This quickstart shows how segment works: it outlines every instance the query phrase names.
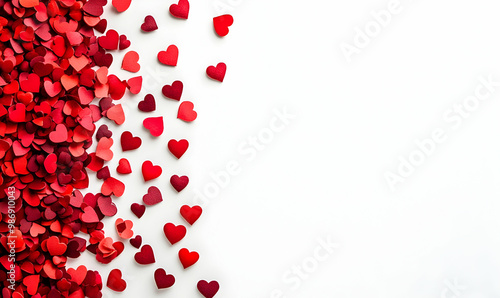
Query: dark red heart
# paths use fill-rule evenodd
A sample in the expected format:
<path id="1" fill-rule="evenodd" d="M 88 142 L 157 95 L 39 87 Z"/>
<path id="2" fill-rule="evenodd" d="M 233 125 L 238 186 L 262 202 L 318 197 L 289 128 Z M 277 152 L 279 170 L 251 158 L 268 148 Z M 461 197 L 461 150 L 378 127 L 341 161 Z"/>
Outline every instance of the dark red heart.
<path id="1" fill-rule="evenodd" d="M 145 17 L 144 22 L 141 26 L 141 30 L 142 30 L 145 32 L 151 32 L 158 29 L 157 23 L 156 22 L 153 16 L 149 15 Z"/>
<path id="2" fill-rule="evenodd" d="M 171 223 L 168 223 L 164 225 L 164 233 L 169 242 L 173 245 L 181 240 L 185 237 L 187 230 L 183 225 L 179 225 L 177 226 Z"/>
<path id="3" fill-rule="evenodd" d="M 152 247 L 149 245 L 145 245 L 141 248 L 140 252 L 137 252 L 134 257 L 137 263 L 144 265 L 155 263 L 155 259 Z"/>
<path id="4" fill-rule="evenodd" d="M 146 208 L 146 206 L 137 203 L 133 203 L 131 206 L 131 211 L 139 218 L 141 218 L 145 212 Z"/>
<path id="5" fill-rule="evenodd" d="M 207 75 L 212 79 L 216 80 L 220 82 L 223 82 L 226 72 L 227 67 L 225 63 L 222 62 L 217 64 L 217 67 L 211 66 L 208 67 L 206 71 Z"/>
<path id="6" fill-rule="evenodd" d="M 202 208 L 199 206 L 195 206 L 191 207 L 187 205 L 183 205 L 180 210 L 180 213 L 183 218 L 191 225 L 192 225 L 198 220 L 202 213 Z"/>
<path id="7" fill-rule="evenodd" d="M 122 151 L 126 152 L 124 151 L 134 150 L 140 147 L 142 143 L 142 140 L 138 137 L 133 137 L 132 133 L 128 131 L 126 131 L 122 133 L 121 138 L 121 143 Z"/>
<path id="8" fill-rule="evenodd" d="M 156 107 L 155 99 L 153 95 L 151 94 L 147 94 L 144 99 L 143 101 L 139 102 L 138 107 L 139 110 L 145 112 L 150 112 L 155 111 Z"/>
<path id="9" fill-rule="evenodd" d="M 155 271 L 154 276 L 155 281 L 158 289 L 162 289 L 169 288 L 173 286 L 175 282 L 175 278 L 173 275 L 169 274 L 167 275 L 165 270 L 161 268 L 160 268 Z"/>
<path id="10" fill-rule="evenodd" d="M 171 184 L 177 192 L 179 192 L 181 191 L 187 186 L 189 182 L 189 178 L 187 176 L 183 176 L 179 177 L 178 175 L 172 175 L 170 181 Z"/>
<path id="11" fill-rule="evenodd" d="M 180 101 L 182 95 L 183 89 L 183 83 L 180 81 L 174 81 L 171 85 L 167 85 L 163 86 L 162 91 L 163 95 L 168 98 Z"/>
<path id="12" fill-rule="evenodd" d="M 207 298 L 211 298 L 215 296 L 219 290 L 219 282 L 215 281 L 208 282 L 204 280 L 200 280 L 197 284 L 197 287 L 199 291 L 203 296 Z"/>

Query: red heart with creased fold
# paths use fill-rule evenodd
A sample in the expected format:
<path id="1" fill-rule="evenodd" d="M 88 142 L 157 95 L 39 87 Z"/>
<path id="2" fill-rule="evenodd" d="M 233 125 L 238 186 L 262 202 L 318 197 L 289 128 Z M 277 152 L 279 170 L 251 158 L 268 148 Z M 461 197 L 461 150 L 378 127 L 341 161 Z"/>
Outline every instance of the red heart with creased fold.
<path id="1" fill-rule="evenodd" d="M 173 245 L 181 240 L 185 237 L 187 230 L 185 226 L 179 225 L 177 226 L 171 223 L 168 223 L 164 225 L 164 233 L 169 242 Z"/>
<path id="2" fill-rule="evenodd" d="M 52 142 L 56 143 L 60 143 L 65 142 L 68 138 L 68 132 L 66 126 L 63 124 L 57 124 L 54 131 L 53 131 L 49 134 L 49 138 Z"/>
<path id="3" fill-rule="evenodd" d="M 129 240 L 131 245 L 136 248 L 138 249 L 141 246 L 142 242 L 142 237 L 139 235 L 135 236 L 137 237 L 132 238 Z"/>
<path id="4" fill-rule="evenodd" d="M 199 291 L 204 297 L 208 298 L 212 298 L 216 295 L 219 290 L 219 282 L 215 281 L 208 282 L 204 280 L 200 280 L 197 284 L 197 287 Z"/>
<path id="5" fill-rule="evenodd" d="M 112 0 L 112 4 L 116 9 L 120 13 L 125 11 L 130 7 L 132 0 Z"/>
<path id="6" fill-rule="evenodd" d="M 180 159 L 187 150 L 189 146 L 189 142 L 187 140 L 183 139 L 182 139 L 178 141 L 174 139 L 173 139 L 168 142 L 168 148 L 171 153 L 176 157 L 179 159 Z"/>
<path id="7" fill-rule="evenodd" d="M 159 177 L 160 176 L 162 172 L 162 168 L 160 166 L 152 165 L 154 164 L 150 161 L 145 161 L 142 165 L 142 170 L 143 176 L 145 181 L 149 181 Z"/>
<path id="8" fill-rule="evenodd" d="M 179 251 L 179 257 L 180 261 L 184 268 L 185 269 L 195 264 L 199 259 L 199 255 L 196 251 L 190 252 L 188 249 L 184 248 Z"/>
<path id="9" fill-rule="evenodd" d="M 162 134 L 164 129 L 163 118 L 162 116 L 158 117 L 152 117 L 146 118 L 143 122 L 143 126 L 147 129 L 148 129 L 152 136 L 157 137 L 161 135 Z"/>
<path id="10" fill-rule="evenodd" d="M 188 0 L 179 0 L 178 4 L 172 4 L 169 9 L 169 10 L 172 16 L 183 19 L 188 19 L 189 11 L 189 4 Z"/>
<path id="11" fill-rule="evenodd" d="M 151 246 L 149 245 L 146 245 L 142 246 L 141 251 L 136 253 L 134 257 L 137 263 L 144 265 L 155 263 L 155 259 L 153 251 Z"/>
<path id="12" fill-rule="evenodd" d="M 211 66 L 208 67 L 206 71 L 207 75 L 212 79 L 216 80 L 220 82 L 224 82 L 223 81 L 226 73 L 227 67 L 225 63 L 222 62 L 217 64 L 217 67 Z"/>
<path id="13" fill-rule="evenodd" d="M 146 32 L 150 32 L 158 29 L 158 28 L 157 24 L 153 16 L 149 15 L 145 17 L 144 22 L 141 26 L 141 30 L 145 31 Z"/>
<path id="14" fill-rule="evenodd" d="M 155 271 L 154 276 L 155 281 L 158 289 L 162 289 L 169 288 L 173 286 L 175 282 L 175 278 L 173 275 L 169 274 L 167 275 L 165 270 L 161 268 L 160 268 Z"/>
<path id="15" fill-rule="evenodd" d="M 152 186 L 148 188 L 148 193 L 143 196 L 143 201 L 146 205 L 151 206 L 159 203 L 163 201 L 162 195 L 160 190 L 156 187 L 154 186 Z"/>
<path id="16" fill-rule="evenodd" d="M 123 292 L 126 288 L 127 284 L 122 278 L 122 274 L 120 270 L 118 269 L 114 269 L 112 270 L 111 270 L 108 276 L 107 285 L 107 287 L 111 289 L 112 290 L 119 292 Z"/>
<path id="17" fill-rule="evenodd" d="M 162 92 L 165 97 L 179 101 L 182 95 L 183 89 L 183 83 L 180 81 L 174 81 L 171 85 L 167 85 L 163 86 L 162 91 Z"/>
<path id="18" fill-rule="evenodd" d="M 140 147 L 142 143 L 142 140 L 138 137 L 133 137 L 132 133 L 128 131 L 126 131 L 122 133 L 121 138 L 121 143 L 122 151 L 127 151 L 134 150 Z"/>
<path id="19" fill-rule="evenodd" d="M 143 112 L 150 112 L 155 111 L 156 107 L 156 105 L 154 97 L 152 94 L 147 94 L 144 99 L 143 101 L 139 102 L 138 107 L 139 110 Z"/>
<path id="20" fill-rule="evenodd" d="M 124 158 L 122 158 L 119 160 L 119 164 L 117 167 L 116 171 L 120 174 L 128 174 L 132 173 L 131 166 L 128 160 Z"/>
<path id="21" fill-rule="evenodd" d="M 202 213 L 202 208 L 199 206 L 195 206 L 191 207 L 187 205 L 183 205 L 180 210 L 180 213 L 183 218 L 191 225 L 192 225 L 198 220 Z"/>
<path id="22" fill-rule="evenodd" d="M 226 36 L 229 32 L 229 26 L 233 25 L 234 20 L 232 16 L 228 14 L 224 15 L 223 15 L 216 17 L 214 17 L 213 20 L 214 28 L 217 34 L 221 37 Z"/>
<path id="23" fill-rule="evenodd" d="M 113 140 L 114 139 L 110 138 L 102 137 L 98 142 L 96 149 L 96 156 L 104 160 L 105 161 L 110 161 L 113 157 L 113 153 L 111 149 L 110 149 L 113 144 Z"/>
<path id="24" fill-rule="evenodd" d="M 167 49 L 167 51 L 160 51 L 158 54 L 158 59 L 162 64 L 170 66 L 176 66 L 177 64 L 179 52 L 178 48 L 174 45 L 170 45 Z"/>
<path id="25" fill-rule="evenodd" d="M 183 176 L 179 177 L 178 175 L 172 175 L 170 181 L 171 184 L 177 192 L 179 192 L 181 191 L 187 186 L 189 182 L 189 178 L 187 176 Z"/>
<path id="26" fill-rule="evenodd" d="M 115 222 L 115 227 L 118 234 L 121 238 L 125 239 L 129 239 L 135 234 L 132 230 L 133 226 L 133 222 L 129 220 L 123 220 L 122 218 L 118 218 Z"/>
<path id="27" fill-rule="evenodd" d="M 194 109 L 194 105 L 192 102 L 188 101 L 184 101 L 179 106 L 177 118 L 187 122 L 190 122 L 194 121 L 197 117 L 197 113 Z"/>
<path id="28" fill-rule="evenodd" d="M 146 206 L 137 203 L 133 203 L 131 206 L 131 211 L 139 218 L 141 218 L 145 212 L 146 210 Z"/>
<path id="29" fill-rule="evenodd" d="M 122 64 L 121 68 L 127 71 L 135 73 L 139 71 L 140 69 L 140 64 L 138 63 L 139 59 L 139 55 L 137 52 L 133 51 L 128 51 L 123 58 Z"/>

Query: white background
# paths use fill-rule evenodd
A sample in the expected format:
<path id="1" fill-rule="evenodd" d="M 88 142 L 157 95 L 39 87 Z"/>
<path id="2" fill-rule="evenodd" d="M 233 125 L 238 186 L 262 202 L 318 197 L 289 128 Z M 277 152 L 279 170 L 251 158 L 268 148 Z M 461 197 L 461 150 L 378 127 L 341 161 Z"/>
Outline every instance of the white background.
<path id="1" fill-rule="evenodd" d="M 107 234 L 118 240 L 113 224 L 117 217 L 134 220 L 134 232 L 153 246 L 157 263 L 141 267 L 133 259 L 136 250 L 126 242 L 126 251 L 109 265 L 99 265 L 89 253 L 71 264 L 100 270 L 105 284 L 109 270 L 120 267 L 128 284 L 126 291 L 118 294 L 104 287 L 105 297 L 203 297 L 195 290 L 198 279 L 217 280 L 221 286 L 218 298 L 272 297 L 273 290 L 283 291 L 284 297 L 395 298 L 428 297 L 500 298 L 499 180 L 500 176 L 500 88 L 455 129 L 443 119 L 444 112 L 474 93 L 480 76 L 500 79 L 500 4 L 494 0 L 460 1 L 400 0 L 401 11 L 349 63 L 339 47 L 344 42 L 353 44 L 357 28 L 363 28 L 374 19 L 370 12 L 388 8 L 389 0 L 323 1 L 224 0 L 235 20 L 228 36 L 219 39 L 213 31 L 212 18 L 222 13 L 214 7 L 217 1 L 192 1 L 188 21 L 171 18 L 167 9 L 173 1 L 134 0 L 129 10 L 117 15 L 109 4 L 105 11 L 109 26 L 128 36 L 140 56 L 141 72 L 146 81 L 141 94 L 123 99 L 128 121 L 119 127 L 105 120 L 113 131 L 115 159 L 109 163 L 112 173 L 127 184 L 124 197 L 114 200 L 120 210 L 116 217 L 105 220 Z M 220 172 L 233 160 L 241 171 L 204 204 L 204 213 L 182 241 L 172 247 L 162 233 L 164 223 L 186 224 L 177 211 L 184 204 L 201 204 L 195 196 L 214 181 L 210 173 Z M 447 138 L 393 193 L 384 178 L 386 171 L 397 171 L 399 155 L 405 158 L 418 148 L 413 142 L 430 137 L 435 128 L 444 130 Z M 252 159 L 238 151 L 242 143 L 269 127 L 275 111 L 286 109 L 296 117 Z M 300 282 L 298 289 L 282 278 L 288 270 L 314 256 L 319 240 L 330 238 L 340 246 Z M 190 124 L 176 119 L 178 103 L 161 96 L 161 87 L 178 79 L 184 82 L 183 100 L 192 100 L 200 117 Z M 130 212 L 130 204 L 140 201 L 150 185 L 159 186 L 165 201 L 148 209 L 140 221 Z M 166 129 L 161 138 L 153 139 L 141 125 L 145 117 L 163 115 Z M 155 54 L 175 43 L 181 51 L 177 68 L 159 65 Z M 144 139 L 140 150 L 122 153 L 118 136 L 127 129 Z M 172 289 L 157 291 L 152 274 L 160 266 L 177 277 Z M 162 177 L 144 184 L 139 167 L 146 158 L 163 167 Z M 191 145 L 187 153 L 178 161 L 165 149 L 170 138 L 187 138 Z M 176 253 L 184 246 L 201 254 L 200 262 L 183 271 Z M 223 84 L 207 79 L 205 67 L 224 61 L 229 66 Z M 158 110 L 148 115 L 137 110 L 137 104 L 148 92 L 156 97 Z M 189 175 L 191 183 L 178 195 L 167 182 L 172 174 Z M 125 177 L 114 173 L 120 157 L 130 158 L 134 173 Z M 160 30 L 144 34 L 139 29 L 146 15 L 154 15 Z M 119 70 L 124 51 L 115 53 L 112 71 L 125 80 L 136 75 Z M 447 285 L 456 280 L 463 288 L 454 294 Z M 95 192 L 101 182 L 92 179 Z"/>

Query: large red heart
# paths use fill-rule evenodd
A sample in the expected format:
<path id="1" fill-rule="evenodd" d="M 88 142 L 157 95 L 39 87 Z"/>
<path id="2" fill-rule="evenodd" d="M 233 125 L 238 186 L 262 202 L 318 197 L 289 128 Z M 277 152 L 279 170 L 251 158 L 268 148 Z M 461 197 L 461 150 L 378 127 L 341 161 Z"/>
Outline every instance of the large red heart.
<path id="1" fill-rule="evenodd" d="M 222 63 L 218 63 L 216 67 L 212 66 L 209 66 L 206 71 L 207 75 L 211 78 L 220 82 L 224 82 L 223 81 L 226 73 L 227 67 L 225 63 L 221 62 Z"/>
<path id="2" fill-rule="evenodd" d="M 204 280 L 200 280 L 197 284 L 197 287 L 199 291 L 203 296 L 207 298 L 211 298 L 215 296 L 219 290 L 219 282 L 215 281 L 208 282 Z"/>
<path id="3" fill-rule="evenodd" d="M 170 287 L 174 285 L 175 281 L 175 277 L 171 274 L 167 275 L 165 270 L 161 268 L 160 268 L 155 271 L 154 276 L 155 281 L 158 289 L 170 288 Z"/>
<path id="4" fill-rule="evenodd" d="M 122 278 L 122 274 L 120 270 L 118 269 L 114 269 L 112 270 L 111 270 L 108 276 L 107 285 L 107 287 L 111 289 L 112 290 L 119 292 L 123 292 L 126 288 L 127 284 Z"/>
<path id="5" fill-rule="evenodd" d="M 189 9 L 189 4 L 188 0 L 179 0 L 178 4 L 172 4 L 169 9 L 169 10 L 172 15 L 172 16 L 183 19 L 188 19 Z"/>
<path id="6" fill-rule="evenodd" d="M 191 207 L 187 205 L 183 205 L 180 210 L 180 213 L 183 218 L 191 225 L 192 225 L 198 220 L 202 213 L 202 208 L 199 206 L 195 206 Z"/>
<path id="7" fill-rule="evenodd" d="M 142 169 L 143 177 L 145 181 L 149 181 L 159 177 L 160 176 L 162 172 L 162 168 L 160 166 L 152 165 L 154 164 L 150 161 L 145 161 L 142 165 Z"/>
<path id="8" fill-rule="evenodd" d="M 158 117 L 152 117 L 146 118 L 143 122 L 143 126 L 147 129 L 148 129 L 152 136 L 157 137 L 161 135 L 162 134 L 164 129 L 163 118 L 162 116 Z"/>
<path id="9" fill-rule="evenodd" d="M 122 151 L 126 152 L 124 151 L 134 150 L 140 147 L 142 143 L 142 140 L 138 137 L 133 137 L 132 133 L 128 131 L 126 131 L 122 133 L 121 138 L 121 143 Z"/>
<path id="10" fill-rule="evenodd" d="M 168 148 L 173 155 L 179 159 L 180 159 L 187 150 L 189 146 L 189 142 L 187 140 L 183 139 L 182 139 L 178 141 L 174 139 L 173 139 L 168 142 Z"/>
<path id="11" fill-rule="evenodd" d="M 164 233 L 169 242 L 173 245 L 181 240 L 185 237 L 187 230 L 183 225 L 179 225 L 177 226 L 171 223 L 168 223 L 164 225 Z"/>
<path id="12" fill-rule="evenodd" d="M 177 192 L 179 192 L 181 191 L 187 186 L 189 182 L 189 178 L 187 176 L 183 176 L 179 177 L 178 175 L 172 175 L 170 181 L 171 184 Z"/>
<path id="13" fill-rule="evenodd" d="M 177 118 L 187 122 L 190 122 L 194 121 L 197 117 L 197 113 L 194 109 L 194 105 L 192 102 L 188 101 L 184 101 L 179 106 Z"/>
<path id="14" fill-rule="evenodd" d="M 170 66 L 176 66 L 177 64 L 179 52 L 178 48 L 174 45 L 170 45 L 167 49 L 167 51 L 160 51 L 158 54 L 158 60 L 163 64 Z"/>
<path id="15" fill-rule="evenodd" d="M 144 265 L 155 263 L 155 259 L 153 251 L 151 246 L 149 245 L 146 245 L 142 246 L 141 251 L 136 253 L 134 257 L 137 263 Z"/>
<path id="16" fill-rule="evenodd" d="M 229 26 L 233 25 L 234 20 L 232 16 L 228 14 L 224 15 L 223 15 L 216 17 L 214 17 L 213 20 L 214 28 L 217 34 L 221 37 L 226 36 L 229 32 Z"/>
<path id="17" fill-rule="evenodd" d="M 199 259 L 199 255 L 196 251 L 190 252 L 188 249 L 184 248 L 179 251 L 179 257 L 180 261 L 184 268 L 185 269 L 195 264 Z"/>
<path id="18" fill-rule="evenodd" d="M 139 59 L 139 55 L 137 52 L 133 51 L 128 51 L 123 58 L 122 65 L 122 69 L 126 70 L 127 71 L 135 73 L 139 71 L 140 69 L 140 64 L 138 63 Z"/>
<path id="19" fill-rule="evenodd" d="M 182 95 L 183 89 L 183 83 L 180 81 L 174 81 L 171 85 L 167 85 L 163 86 L 162 91 L 162 92 L 165 97 L 179 101 Z"/>
<path id="20" fill-rule="evenodd" d="M 150 186 L 148 190 L 148 193 L 143 196 L 143 201 L 146 205 L 151 206 L 159 203 L 163 201 L 162 195 L 160 190 L 156 187 L 154 186 Z"/>

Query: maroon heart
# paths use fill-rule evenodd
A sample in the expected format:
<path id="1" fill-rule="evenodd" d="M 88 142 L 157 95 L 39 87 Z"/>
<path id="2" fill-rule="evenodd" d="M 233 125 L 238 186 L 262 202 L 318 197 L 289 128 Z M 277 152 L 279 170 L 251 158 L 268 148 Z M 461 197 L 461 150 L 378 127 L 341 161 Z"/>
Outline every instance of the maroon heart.
<path id="1" fill-rule="evenodd" d="M 177 192 L 179 192 L 183 190 L 188 184 L 189 182 L 189 178 L 186 176 L 182 176 L 180 177 L 176 175 L 173 175 L 170 180 L 171 185 L 172 185 Z"/>
<path id="2" fill-rule="evenodd" d="M 170 287 L 174 285 L 175 281 L 175 277 L 173 275 L 169 274 L 167 275 L 165 270 L 161 268 L 160 268 L 155 271 L 154 276 L 155 281 L 158 289 L 170 288 Z"/>
<path id="3" fill-rule="evenodd" d="M 174 81 L 171 85 L 167 85 L 163 86 L 162 91 L 162 92 L 165 97 L 179 101 L 181 98 L 183 90 L 183 83 L 180 81 Z"/>
<path id="4" fill-rule="evenodd" d="M 131 211 L 139 218 L 140 218 L 144 215 L 146 208 L 146 206 L 137 203 L 133 203 L 131 206 Z"/>
<path id="5" fill-rule="evenodd" d="M 149 15 L 147 17 L 146 15 L 144 22 L 141 26 L 141 30 L 142 30 L 146 32 L 150 32 L 158 29 L 157 23 L 156 22 L 153 16 Z"/>
<path id="6" fill-rule="evenodd" d="M 103 124 L 104 125 L 101 125 L 97 131 L 96 136 L 97 141 L 98 141 L 103 137 L 111 138 L 112 136 L 112 132 L 108 129 L 107 125 Z"/>
<path id="7" fill-rule="evenodd" d="M 143 201 L 146 205 L 151 206 L 159 203 L 163 201 L 161 192 L 160 191 L 157 187 L 153 186 L 152 186 L 148 188 L 148 193 L 143 196 Z"/>
<path id="8" fill-rule="evenodd" d="M 147 94 L 144 99 L 143 101 L 139 102 L 138 107 L 140 111 L 146 112 L 150 112 L 155 111 L 156 107 L 155 99 L 153 95 L 151 94 Z"/>
<path id="9" fill-rule="evenodd" d="M 134 257 L 137 263 L 144 265 L 151 264 L 155 262 L 155 259 L 153 251 L 151 246 L 149 245 L 144 245 L 141 249 L 141 251 L 136 253 Z"/>
<path id="10" fill-rule="evenodd" d="M 204 280 L 200 280 L 197 285 L 197 287 L 199 291 L 203 296 L 207 298 L 211 298 L 215 296 L 219 290 L 219 283 L 216 281 L 211 281 L 210 283 Z"/>
<path id="11" fill-rule="evenodd" d="M 142 242 L 142 237 L 139 235 L 135 236 L 137 237 L 132 238 L 129 240 L 131 245 L 136 248 L 138 249 L 141 246 Z"/>

